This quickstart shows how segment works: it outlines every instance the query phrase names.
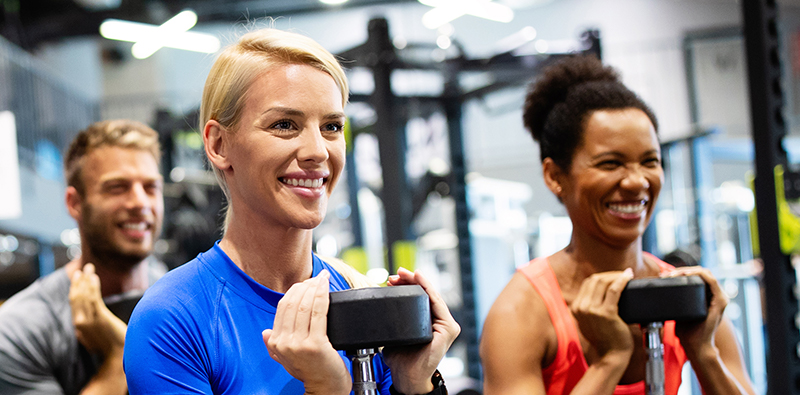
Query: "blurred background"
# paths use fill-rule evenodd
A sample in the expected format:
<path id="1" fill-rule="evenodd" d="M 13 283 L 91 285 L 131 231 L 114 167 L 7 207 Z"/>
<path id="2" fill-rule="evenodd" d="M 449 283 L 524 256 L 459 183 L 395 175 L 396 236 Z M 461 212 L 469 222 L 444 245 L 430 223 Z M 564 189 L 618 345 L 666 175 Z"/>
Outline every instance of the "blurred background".
<path id="1" fill-rule="evenodd" d="M 761 394 L 766 392 L 768 379 L 761 261 L 754 250 L 752 218 L 756 202 L 752 184 L 755 157 L 743 4 L 748 0 L 57 0 L 1 0 L 0 5 L 0 273 L 0 301 L 79 254 L 79 233 L 64 207 L 63 152 L 75 133 L 99 119 L 128 118 L 147 123 L 161 133 L 166 207 L 164 232 L 157 246 L 158 256 L 172 269 L 210 247 L 219 235 L 224 198 L 206 164 L 197 124 L 197 110 L 205 78 L 217 52 L 249 29 L 272 26 L 312 37 L 341 59 L 351 83 L 346 176 L 332 197 L 326 219 L 315 232 L 315 249 L 319 255 L 339 257 L 380 282 L 399 266 L 420 269 L 433 278 L 462 326 L 462 334 L 440 369 L 454 388 L 478 389 L 482 371 L 477 349 L 483 317 L 517 267 L 566 246 L 572 226 L 563 208 L 543 185 L 538 149 L 520 121 L 525 89 L 547 63 L 572 53 L 593 53 L 620 72 L 624 83 L 651 105 L 659 119 L 666 180 L 653 220 L 645 236 L 645 250 L 676 264 L 699 264 L 713 269 L 732 301 L 725 312 L 735 324 L 750 374 Z M 788 165 L 800 162 L 800 0 L 777 1 L 778 13 L 766 24 L 779 41 L 770 61 L 780 77 L 768 88 L 781 99 L 781 144 L 772 148 Z M 786 322 L 774 322 L 797 338 L 793 314 Z M 689 378 L 681 393 L 701 394 Z M 785 187 L 789 202 L 800 185 Z M 172 32 L 159 42 L 152 32 Z M 796 311 L 796 298 L 787 302 Z"/>

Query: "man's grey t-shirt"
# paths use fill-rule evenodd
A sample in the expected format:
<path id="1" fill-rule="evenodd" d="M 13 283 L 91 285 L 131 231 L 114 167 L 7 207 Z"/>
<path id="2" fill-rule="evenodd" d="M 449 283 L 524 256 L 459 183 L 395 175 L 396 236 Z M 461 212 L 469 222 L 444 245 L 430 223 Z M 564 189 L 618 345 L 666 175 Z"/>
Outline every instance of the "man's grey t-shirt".
<path id="1" fill-rule="evenodd" d="M 96 372 L 102 361 L 102 357 L 88 352 L 76 339 L 69 302 L 70 281 L 65 270 L 61 268 L 50 274 L 39 279 L 0 306 L 0 394 L 5 395 L 61 394 L 68 395 L 78 394 Z M 151 259 L 149 267 L 151 284 L 164 273 L 163 264 Z"/>

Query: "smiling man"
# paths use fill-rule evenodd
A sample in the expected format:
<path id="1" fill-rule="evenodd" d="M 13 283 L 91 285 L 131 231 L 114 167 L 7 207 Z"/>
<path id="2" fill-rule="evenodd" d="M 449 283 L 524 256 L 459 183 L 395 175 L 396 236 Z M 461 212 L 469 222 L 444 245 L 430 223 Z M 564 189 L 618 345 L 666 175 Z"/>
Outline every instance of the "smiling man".
<path id="1" fill-rule="evenodd" d="M 125 120 L 97 122 L 78 134 L 71 144 L 65 157 L 66 203 L 69 214 L 76 220 L 81 237 L 81 255 L 53 273 L 40 279 L 10 299 L 0 307 L 0 394 L 126 394 L 127 388 L 122 362 L 126 324 L 109 310 L 106 303 L 140 294 L 165 271 L 164 265 L 149 257 L 161 230 L 163 212 L 162 177 L 159 171 L 160 151 L 157 132 L 143 124 Z"/>

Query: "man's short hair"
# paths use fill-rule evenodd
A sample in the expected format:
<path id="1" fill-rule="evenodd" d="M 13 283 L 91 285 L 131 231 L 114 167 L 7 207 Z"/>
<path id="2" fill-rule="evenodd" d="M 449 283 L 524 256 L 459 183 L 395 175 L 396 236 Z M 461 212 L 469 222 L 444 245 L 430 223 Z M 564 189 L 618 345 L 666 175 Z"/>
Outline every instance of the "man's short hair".
<path id="1" fill-rule="evenodd" d="M 80 132 L 72 141 L 65 156 L 64 163 L 65 178 L 68 186 L 75 187 L 79 194 L 83 195 L 85 191 L 85 185 L 83 184 L 82 173 L 83 158 L 96 149 L 106 146 L 137 149 L 147 151 L 152 154 L 156 162 L 160 164 L 161 153 L 158 133 L 147 125 L 134 121 L 121 119 L 96 122 Z"/>

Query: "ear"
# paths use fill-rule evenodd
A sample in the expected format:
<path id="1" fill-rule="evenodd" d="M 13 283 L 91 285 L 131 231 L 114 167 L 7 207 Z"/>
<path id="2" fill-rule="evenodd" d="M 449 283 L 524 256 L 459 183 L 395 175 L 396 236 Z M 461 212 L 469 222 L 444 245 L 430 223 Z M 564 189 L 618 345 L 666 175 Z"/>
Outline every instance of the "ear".
<path id="1" fill-rule="evenodd" d="M 228 159 L 226 146 L 228 135 L 227 129 L 215 120 L 209 120 L 206 124 L 203 130 L 203 139 L 205 152 L 207 157 L 213 166 L 223 171 L 229 169 L 231 166 Z"/>
<path id="2" fill-rule="evenodd" d="M 566 175 L 562 169 L 551 158 L 547 157 L 542 162 L 543 177 L 546 185 L 557 198 L 561 201 L 561 197 L 563 190 L 563 185 Z"/>
<path id="3" fill-rule="evenodd" d="M 82 211 L 82 202 L 83 198 L 79 193 L 76 188 L 72 186 L 68 186 L 66 190 L 65 196 L 65 200 L 67 208 L 69 214 L 75 221 L 80 222 L 81 215 Z"/>

